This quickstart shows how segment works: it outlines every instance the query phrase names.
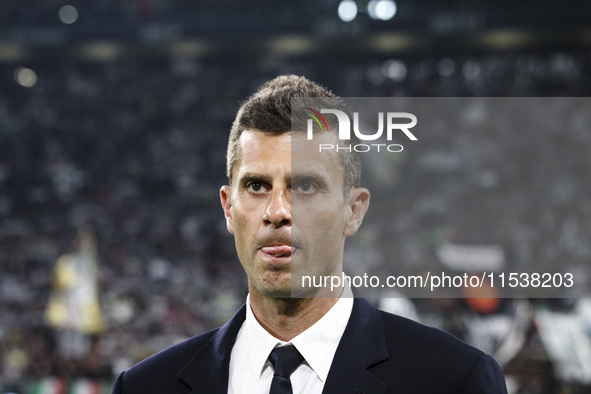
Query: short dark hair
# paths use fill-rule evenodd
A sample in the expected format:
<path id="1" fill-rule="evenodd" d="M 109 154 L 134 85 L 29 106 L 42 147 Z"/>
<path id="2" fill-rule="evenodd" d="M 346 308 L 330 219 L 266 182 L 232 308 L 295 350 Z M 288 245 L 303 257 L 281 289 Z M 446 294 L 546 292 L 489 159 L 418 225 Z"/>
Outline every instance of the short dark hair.
<path id="1" fill-rule="evenodd" d="M 234 166 L 239 158 L 239 151 L 238 142 L 243 131 L 250 130 L 273 134 L 282 134 L 301 127 L 301 131 L 305 131 L 305 119 L 295 113 L 294 120 L 297 124 L 292 127 L 292 118 L 291 107 L 293 98 L 311 98 L 316 105 L 321 104 L 325 108 L 341 109 L 350 115 L 350 111 L 344 101 L 329 90 L 302 76 L 288 75 L 278 77 L 265 83 L 251 96 L 242 104 L 233 123 L 228 141 L 226 174 L 231 185 Z M 360 185 L 361 171 L 361 158 L 359 152 L 342 150 L 339 154 L 344 174 L 344 190 L 347 195 L 349 190 Z M 327 122 L 332 130 L 338 130 L 338 122 L 331 116 L 327 116 Z M 358 142 L 357 137 L 353 134 L 349 142 L 354 145 Z"/>

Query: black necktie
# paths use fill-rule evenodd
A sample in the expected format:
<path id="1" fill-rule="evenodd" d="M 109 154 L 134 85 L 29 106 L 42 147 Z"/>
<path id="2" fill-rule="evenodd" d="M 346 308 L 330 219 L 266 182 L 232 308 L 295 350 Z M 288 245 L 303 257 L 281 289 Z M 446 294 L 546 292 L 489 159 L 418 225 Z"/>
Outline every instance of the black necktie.
<path id="1" fill-rule="evenodd" d="M 291 375 L 304 360 L 303 356 L 299 352 L 294 346 L 290 345 L 276 348 L 271 352 L 269 358 L 274 368 L 274 376 L 271 385 L 270 394 L 293 394 L 290 378 Z"/>

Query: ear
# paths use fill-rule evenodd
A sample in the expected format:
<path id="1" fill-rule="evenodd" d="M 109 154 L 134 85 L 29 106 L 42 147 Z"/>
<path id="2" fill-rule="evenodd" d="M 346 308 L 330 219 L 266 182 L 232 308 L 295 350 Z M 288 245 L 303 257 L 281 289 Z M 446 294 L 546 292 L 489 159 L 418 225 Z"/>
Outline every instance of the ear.
<path id="1" fill-rule="evenodd" d="M 232 213 L 231 192 L 231 187 L 226 185 L 221 187 L 220 192 L 220 198 L 222 207 L 224 211 L 224 214 L 228 231 L 232 234 L 234 234 L 233 221 Z"/>
<path id="2" fill-rule="evenodd" d="M 354 235 L 362 223 L 364 217 L 368 209 L 370 200 L 370 194 L 368 190 L 364 188 L 352 188 L 349 193 L 348 200 L 348 204 L 351 211 L 349 216 L 345 225 L 344 234 L 347 237 Z"/>

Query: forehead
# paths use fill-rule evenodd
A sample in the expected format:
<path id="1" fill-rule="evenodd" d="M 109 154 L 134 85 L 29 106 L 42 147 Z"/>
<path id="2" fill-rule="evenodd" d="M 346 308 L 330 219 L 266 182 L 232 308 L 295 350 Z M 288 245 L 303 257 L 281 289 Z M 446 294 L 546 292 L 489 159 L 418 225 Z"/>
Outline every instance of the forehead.
<path id="1" fill-rule="evenodd" d="M 266 133 L 254 130 L 245 130 L 238 141 L 239 153 L 234 172 L 238 178 L 243 173 L 256 171 L 273 173 L 279 170 L 291 173 L 295 176 L 312 172 L 319 172 L 330 178 L 335 178 L 334 182 L 342 182 L 343 176 L 343 169 L 337 154 L 330 152 L 319 152 L 319 143 L 336 143 L 336 136 L 330 133 L 325 134 L 308 141 L 305 133 L 296 133 L 288 132 L 280 134 Z"/>
<path id="2" fill-rule="evenodd" d="M 290 163 L 291 157 L 291 138 L 289 133 L 279 134 L 274 134 L 266 133 L 250 130 L 245 130 L 241 135 L 238 141 L 238 159 L 235 165 L 234 172 L 238 175 L 245 171 L 251 172 L 257 170 L 262 170 L 266 168 L 275 168 L 284 167 Z"/>

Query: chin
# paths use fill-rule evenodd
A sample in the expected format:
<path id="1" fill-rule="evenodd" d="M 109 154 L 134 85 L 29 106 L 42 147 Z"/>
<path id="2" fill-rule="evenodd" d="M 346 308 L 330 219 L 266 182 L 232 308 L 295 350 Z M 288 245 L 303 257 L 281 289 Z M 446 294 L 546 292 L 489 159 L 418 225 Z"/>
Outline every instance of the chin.
<path id="1" fill-rule="evenodd" d="M 281 299 L 288 298 L 292 298 L 292 291 L 291 287 L 287 287 L 289 288 L 269 288 L 260 290 L 261 294 L 266 297 L 270 298 Z"/>

